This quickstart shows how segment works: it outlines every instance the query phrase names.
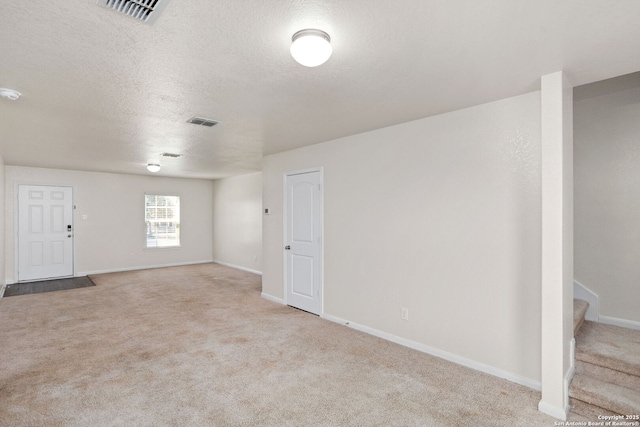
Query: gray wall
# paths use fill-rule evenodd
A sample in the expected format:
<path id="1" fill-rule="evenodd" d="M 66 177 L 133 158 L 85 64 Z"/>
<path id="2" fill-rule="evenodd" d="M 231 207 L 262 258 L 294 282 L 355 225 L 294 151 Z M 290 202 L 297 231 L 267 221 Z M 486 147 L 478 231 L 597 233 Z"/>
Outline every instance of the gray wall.
<path id="1" fill-rule="evenodd" d="M 213 181 L 213 257 L 215 261 L 256 272 L 262 272 L 262 172 L 232 177 Z"/>
<path id="2" fill-rule="evenodd" d="M 263 165 L 263 205 L 273 213 L 263 217 L 263 292 L 275 298 L 283 298 L 283 173 L 314 167 L 324 167 L 324 316 L 362 326 L 373 331 L 453 355 L 499 375 L 533 386 L 539 385 L 541 358 L 541 236 L 540 91 L 524 95 L 265 157 Z M 409 309 L 409 321 L 400 320 L 401 306 Z"/>
<path id="3" fill-rule="evenodd" d="M 208 180 L 166 178 L 154 176 L 128 175 L 12 166 L 6 166 L 5 199 L 6 206 L 5 237 L 5 277 L 7 281 L 15 281 L 14 237 L 15 233 L 15 192 L 17 184 L 67 185 L 74 187 L 74 202 L 77 208 L 74 212 L 75 233 L 75 273 L 80 274 L 212 261 L 212 183 Z M 181 197 L 181 244 L 180 248 L 145 249 L 144 192 L 159 194 L 177 195 Z M 86 221 L 80 218 L 86 214 Z"/>
<path id="4" fill-rule="evenodd" d="M 577 281 L 599 295 L 600 314 L 609 317 L 640 322 L 640 311 L 637 306 L 640 301 L 640 72 L 630 75 L 575 88 L 574 125 L 575 187 L 575 277 Z"/>

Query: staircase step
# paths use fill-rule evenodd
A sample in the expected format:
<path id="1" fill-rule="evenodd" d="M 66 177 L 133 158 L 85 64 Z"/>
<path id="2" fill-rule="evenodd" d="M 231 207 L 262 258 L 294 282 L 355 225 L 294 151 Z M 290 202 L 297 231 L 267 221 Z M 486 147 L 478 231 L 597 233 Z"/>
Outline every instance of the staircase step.
<path id="1" fill-rule="evenodd" d="M 577 334 L 583 322 L 584 322 L 586 313 L 589 307 L 589 303 L 586 301 L 578 299 L 574 299 L 573 315 L 574 319 L 573 323 L 574 327 L 574 336 Z"/>
<path id="2" fill-rule="evenodd" d="M 588 321 L 585 321 L 576 337 L 576 360 L 611 369 L 634 376 L 640 377 L 640 331 Z"/>
<path id="3" fill-rule="evenodd" d="M 608 416 L 619 415 L 618 414 L 588 403 L 582 401 L 574 398 L 570 398 L 570 410 L 574 413 L 586 418 L 589 421 L 598 420 L 600 415 L 605 416 L 610 415 Z"/>
<path id="4" fill-rule="evenodd" d="M 617 414 L 640 414 L 640 391 L 634 390 L 581 374 L 576 374 L 574 377 L 570 387 L 570 397 L 592 405 L 594 405 Z"/>
<path id="5" fill-rule="evenodd" d="M 578 360 L 576 360 L 576 373 L 587 375 L 594 378 L 612 383 L 635 390 L 640 390 L 640 377 L 631 375 L 618 371 Z"/>

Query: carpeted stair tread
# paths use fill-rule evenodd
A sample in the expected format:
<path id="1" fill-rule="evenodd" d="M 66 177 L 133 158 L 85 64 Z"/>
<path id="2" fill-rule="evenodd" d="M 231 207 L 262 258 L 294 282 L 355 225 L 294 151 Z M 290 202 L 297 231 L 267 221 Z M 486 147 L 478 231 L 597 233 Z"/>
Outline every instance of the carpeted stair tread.
<path id="1" fill-rule="evenodd" d="M 587 301 L 576 299 L 574 299 L 574 309 L 573 307 L 574 321 L 573 323 L 574 327 L 574 336 L 576 335 L 581 326 L 584 321 L 586 313 L 589 307 L 589 303 Z"/>
<path id="2" fill-rule="evenodd" d="M 614 384 L 591 377 L 587 375 L 576 374 L 573 379 L 570 389 L 570 397 L 602 408 L 618 414 L 640 414 L 640 391 L 631 389 Z"/>
<path id="3" fill-rule="evenodd" d="M 576 360 L 608 368 L 631 375 L 640 376 L 640 331 L 588 321 L 585 321 L 576 337 Z"/>
<path id="4" fill-rule="evenodd" d="M 570 398 L 570 409 L 572 413 L 577 414 L 583 417 L 588 421 L 598 420 L 598 416 L 605 416 L 609 415 L 611 416 L 619 414 L 582 401 L 574 398 Z"/>
<path id="5" fill-rule="evenodd" d="M 587 363 L 577 360 L 576 363 L 576 374 L 583 374 L 604 381 L 612 383 L 635 390 L 640 390 L 640 377 L 631 375 L 618 371 L 589 363 Z"/>

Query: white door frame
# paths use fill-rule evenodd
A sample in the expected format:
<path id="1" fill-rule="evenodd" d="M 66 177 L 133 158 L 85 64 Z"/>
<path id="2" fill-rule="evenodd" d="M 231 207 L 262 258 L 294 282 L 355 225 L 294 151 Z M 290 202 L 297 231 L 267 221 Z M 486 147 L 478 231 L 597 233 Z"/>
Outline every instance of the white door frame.
<path id="1" fill-rule="evenodd" d="M 67 277 L 75 277 L 76 271 L 76 253 L 75 248 L 76 228 L 77 222 L 76 224 L 75 212 L 76 208 L 75 201 L 75 186 L 68 184 L 55 184 L 49 183 L 45 184 L 34 182 L 14 182 L 14 193 L 13 197 L 14 203 L 13 213 L 14 217 L 14 230 L 13 234 L 14 238 L 14 274 L 13 282 L 7 281 L 7 284 L 16 283 L 20 282 L 19 273 L 19 187 L 23 185 L 36 186 L 59 187 L 67 187 L 71 188 L 72 196 L 72 231 L 73 235 L 72 242 L 72 275 Z M 50 279 L 41 279 L 44 280 L 52 280 Z"/>
<path id="2" fill-rule="evenodd" d="M 320 193 L 320 225 L 321 229 L 320 268 L 320 289 L 321 293 L 320 310 L 319 316 L 324 318 L 324 178 L 323 167 L 317 167 L 315 168 L 310 168 L 285 172 L 283 175 L 283 213 L 282 217 L 283 223 L 283 230 L 281 246 L 284 253 L 284 249 L 287 230 L 287 177 L 289 176 L 317 172 L 319 173 Z M 283 286 L 284 304 L 288 306 L 287 277 L 287 257 L 283 255 Z"/>

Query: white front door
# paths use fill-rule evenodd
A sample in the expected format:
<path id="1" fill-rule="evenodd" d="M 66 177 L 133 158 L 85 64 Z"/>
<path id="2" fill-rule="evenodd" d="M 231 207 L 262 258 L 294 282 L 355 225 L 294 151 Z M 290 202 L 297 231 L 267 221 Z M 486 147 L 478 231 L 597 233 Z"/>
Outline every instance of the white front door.
<path id="1" fill-rule="evenodd" d="M 18 196 L 18 281 L 24 281 L 73 276 L 73 212 L 72 187 L 24 185 L 19 185 Z"/>
<path id="2" fill-rule="evenodd" d="M 286 175 L 285 228 L 285 267 L 286 301 L 288 305 L 319 315 L 321 313 L 322 301 L 321 289 L 322 277 L 322 205 L 321 170 L 311 172 L 290 174 Z"/>

